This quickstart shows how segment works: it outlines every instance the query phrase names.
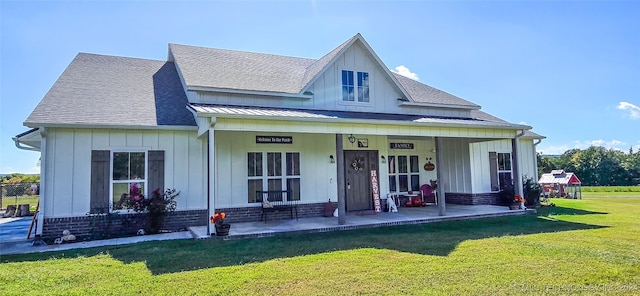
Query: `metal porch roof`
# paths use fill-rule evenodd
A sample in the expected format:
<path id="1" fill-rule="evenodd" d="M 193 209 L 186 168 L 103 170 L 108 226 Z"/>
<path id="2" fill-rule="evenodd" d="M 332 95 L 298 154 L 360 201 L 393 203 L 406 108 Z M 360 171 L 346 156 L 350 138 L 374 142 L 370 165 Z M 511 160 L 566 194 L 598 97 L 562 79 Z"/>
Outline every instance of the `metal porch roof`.
<path id="1" fill-rule="evenodd" d="M 385 122 L 412 123 L 429 125 L 450 126 L 458 126 L 482 128 L 521 129 L 528 129 L 531 127 L 513 124 L 503 121 L 492 121 L 476 118 L 429 117 L 420 115 L 392 114 L 380 113 L 372 113 L 337 111 L 294 109 L 263 107 L 255 107 L 224 105 L 196 104 L 190 104 L 189 107 L 197 113 L 223 117 L 251 117 L 281 119 L 313 119 L 333 121 L 350 120 L 365 120 Z"/>

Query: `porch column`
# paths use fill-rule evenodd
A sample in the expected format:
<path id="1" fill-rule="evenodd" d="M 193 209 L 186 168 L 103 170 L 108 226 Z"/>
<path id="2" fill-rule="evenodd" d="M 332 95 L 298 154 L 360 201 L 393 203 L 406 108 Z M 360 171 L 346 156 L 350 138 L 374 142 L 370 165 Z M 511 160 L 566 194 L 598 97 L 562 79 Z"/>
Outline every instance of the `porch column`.
<path id="1" fill-rule="evenodd" d="M 440 147 L 441 147 L 441 137 L 435 137 L 436 161 L 437 167 L 436 171 L 437 183 L 437 187 L 436 189 L 438 201 L 437 201 L 439 216 L 445 216 L 446 212 L 445 197 L 443 177 L 441 173 L 441 169 L 443 164 L 443 160 L 441 151 Z"/>
<path id="2" fill-rule="evenodd" d="M 343 139 L 343 134 L 336 134 L 336 159 L 337 179 L 337 183 L 338 213 L 338 221 L 339 225 L 344 225 L 346 222 L 346 204 L 345 200 L 346 196 L 345 191 L 345 181 L 344 162 Z"/>
<path id="3" fill-rule="evenodd" d="M 207 184 L 208 190 L 208 215 L 206 220 L 207 226 L 207 234 L 211 235 L 215 234 L 215 230 L 214 225 L 210 222 L 209 218 L 215 214 L 215 198 L 216 180 L 215 159 L 216 161 L 215 152 L 215 133 L 214 128 L 215 122 L 215 118 L 211 118 L 210 125 L 208 129 L 208 135 L 207 166 L 208 180 Z"/>
<path id="4" fill-rule="evenodd" d="M 514 178 L 514 193 L 519 195 L 526 199 L 523 192 L 523 187 L 522 182 L 523 178 L 521 174 L 520 167 L 520 141 L 519 137 L 524 133 L 515 136 L 512 140 L 512 167 Z"/>

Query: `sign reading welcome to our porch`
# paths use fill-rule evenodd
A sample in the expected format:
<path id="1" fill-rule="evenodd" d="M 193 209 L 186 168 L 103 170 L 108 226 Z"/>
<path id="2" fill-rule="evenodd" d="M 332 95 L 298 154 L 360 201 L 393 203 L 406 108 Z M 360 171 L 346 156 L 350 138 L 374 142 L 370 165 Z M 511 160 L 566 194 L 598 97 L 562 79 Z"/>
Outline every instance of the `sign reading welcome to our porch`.
<path id="1" fill-rule="evenodd" d="M 259 144 L 292 144 L 293 140 L 292 136 L 256 136 L 256 143 Z"/>

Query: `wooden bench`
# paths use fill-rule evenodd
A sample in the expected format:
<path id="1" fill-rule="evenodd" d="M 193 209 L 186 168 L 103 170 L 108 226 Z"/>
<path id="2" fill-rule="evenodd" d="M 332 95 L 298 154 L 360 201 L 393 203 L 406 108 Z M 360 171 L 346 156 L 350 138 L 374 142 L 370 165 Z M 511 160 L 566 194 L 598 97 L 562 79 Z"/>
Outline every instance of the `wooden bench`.
<path id="1" fill-rule="evenodd" d="M 293 219 L 294 212 L 296 220 L 298 220 L 298 213 L 297 208 L 299 200 L 291 200 L 290 195 L 288 191 L 256 191 L 256 201 L 261 202 L 261 222 L 264 218 L 265 224 L 267 221 L 267 213 L 271 213 L 289 210 L 291 219 Z"/>

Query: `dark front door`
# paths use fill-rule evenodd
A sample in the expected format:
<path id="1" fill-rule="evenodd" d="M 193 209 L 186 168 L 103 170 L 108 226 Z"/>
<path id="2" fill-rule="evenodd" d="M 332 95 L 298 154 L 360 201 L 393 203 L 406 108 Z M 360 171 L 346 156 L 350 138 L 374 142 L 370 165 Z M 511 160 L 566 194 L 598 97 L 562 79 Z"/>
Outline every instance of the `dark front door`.
<path id="1" fill-rule="evenodd" d="M 349 211 L 373 210 L 373 204 L 371 184 L 371 171 L 374 170 L 378 171 L 378 164 L 377 159 L 378 155 L 378 151 L 345 151 L 344 161 L 345 165 L 346 210 Z"/>

